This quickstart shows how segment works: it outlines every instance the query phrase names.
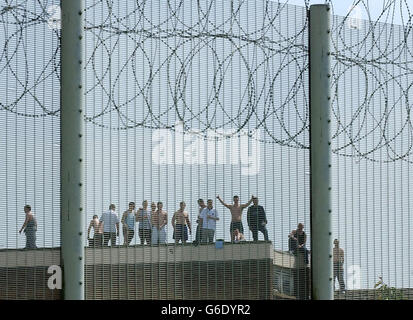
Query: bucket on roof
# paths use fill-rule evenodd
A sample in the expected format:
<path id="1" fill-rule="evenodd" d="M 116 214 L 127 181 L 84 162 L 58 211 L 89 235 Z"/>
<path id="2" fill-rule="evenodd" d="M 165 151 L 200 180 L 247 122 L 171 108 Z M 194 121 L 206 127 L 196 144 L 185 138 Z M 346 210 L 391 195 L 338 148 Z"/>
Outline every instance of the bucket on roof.
<path id="1" fill-rule="evenodd" d="M 217 239 L 215 243 L 216 250 L 217 249 L 222 249 L 224 244 L 224 240 L 222 239 Z"/>

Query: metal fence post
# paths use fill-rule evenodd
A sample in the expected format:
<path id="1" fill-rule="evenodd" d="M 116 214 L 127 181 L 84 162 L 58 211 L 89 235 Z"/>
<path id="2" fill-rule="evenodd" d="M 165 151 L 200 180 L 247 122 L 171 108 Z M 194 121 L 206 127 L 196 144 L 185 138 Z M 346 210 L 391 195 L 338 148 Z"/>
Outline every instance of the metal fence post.
<path id="1" fill-rule="evenodd" d="M 62 242 L 63 288 L 64 299 L 73 300 L 84 300 L 84 237 L 83 186 L 83 164 L 84 160 L 83 131 L 84 102 L 83 79 L 83 68 L 84 4 L 84 0 L 70 0 L 68 1 L 61 1 L 62 15 L 61 44 L 61 208 Z"/>
<path id="2" fill-rule="evenodd" d="M 310 5 L 309 28 L 310 85 L 310 153 L 311 181 L 311 258 L 312 298 L 316 300 L 333 300 L 332 229 L 331 190 L 331 180 L 330 176 L 331 168 L 330 112 L 331 100 L 330 33 L 330 7 L 326 5 Z"/>

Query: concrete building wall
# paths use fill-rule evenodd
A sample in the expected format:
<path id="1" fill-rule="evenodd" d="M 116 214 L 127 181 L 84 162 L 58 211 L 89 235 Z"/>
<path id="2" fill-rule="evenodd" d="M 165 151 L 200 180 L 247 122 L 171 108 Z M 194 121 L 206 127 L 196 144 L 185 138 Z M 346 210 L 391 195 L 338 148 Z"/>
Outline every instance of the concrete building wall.
<path id="1" fill-rule="evenodd" d="M 86 299 L 116 299 L 193 300 L 224 300 L 228 299 L 263 300 L 271 300 L 273 292 L 272 283 L 273 266 L 271 259 L 260 259 L 262 260 L 215 261 L 207 262 L 201 261 L 170 263 L 140 264 L 106 265 L 86 265 Z"/>
<path id="2" fill-rule="evenodd" d="M 175 245 L 118 247 L 98 248 L 85 248 L 85 299 L 160 299 L 189 300 L 220 299 L 241 299 L 254 300 L 273 299 L 273 270 L 274 256 L 271 242 L 246 242 L 238 244 L 225 243 L 223 248 L 217 248 L 213 245 Z M 24 250 L 0 250 L 0 299 L 63 299 L 63 290 L 48 288 L 48 281 L 52 275 L 48 270 L 50 266 L 61 266 L 60 248 Z"/>

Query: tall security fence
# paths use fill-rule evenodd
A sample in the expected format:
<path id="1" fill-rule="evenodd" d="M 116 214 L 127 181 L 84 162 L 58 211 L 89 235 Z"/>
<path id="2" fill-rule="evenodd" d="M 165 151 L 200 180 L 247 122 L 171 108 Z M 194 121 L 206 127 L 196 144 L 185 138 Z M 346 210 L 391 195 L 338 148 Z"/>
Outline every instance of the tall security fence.
<path id="1" fill-rule="evenodd" d="M 121 1 L 85 0 L 81 14 L 84 24 L 82 68 L 84 97 L 83 207 L 81 211 L 84 228 L 84 299 L 303 299 L 311 299 L 312 250 L 310 138 L 309 1 L 296 5 L 279 1 L 185 1 Z M 413 281 L 410 231 L 412 222 L 410 189 L 412 138 L 410 113 L 413 77 L 411 6 L 402 1 L 386 1 L 377 21 L 361 12 L 373 13 L 367 1 L 355 1 L 347 14 L 337 15 L 338 5 L 331 2 L 330 48 L 331 62 L 331 193 L 332 237 L 333 282 L 336 299 L 412 299 Z M 65 296 L 64 269 L 60 248 L 76 248 L 75 240 L 62 239 L 61 200 L 61 5 L 60 1 L 2 1 L 0 8 L 0 124 L 3 129 L 0 138 L 0 188 L 2 196 L 0 222 L 0 299 L 60 299 Z"/>

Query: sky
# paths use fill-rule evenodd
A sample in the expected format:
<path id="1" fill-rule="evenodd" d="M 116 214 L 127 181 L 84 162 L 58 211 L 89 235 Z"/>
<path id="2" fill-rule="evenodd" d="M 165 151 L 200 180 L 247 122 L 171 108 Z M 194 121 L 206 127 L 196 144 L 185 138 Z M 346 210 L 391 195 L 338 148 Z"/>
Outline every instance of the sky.
<path id="1" fill-rule="evenodd" d="M 211 40 L 212 24 L 195 25 L 194 30 L 203 32 L 205 36 L 187 41 L 185 37 L 172 37 L 165 31 L 177 26 L 193 24 L 208 11 L 196 11 L 196 3 L 184 6 L 182 21 L 161 24 L 161 32 L 151 26 L 162 21 L 169 11 L 158 4 L 145 8 L 145 19 L 138 15 L 118 20 L 107 20 L 107 9 L 102 4 L 90 8 L 89 20 L 106 27 L 87 31 L 85 53 L 87 64 L 85 78 L 87 114 L 91 121 L 85 124 L 86 161 L 85 230 L 94 213 L 99 215 L 112 203 L 116 203 L 119 215 L 125 210 L 129 201 L 163 201 L 169 214 L 168 241 L 173 242 L 170 220 L 180 201 L 185 200 L 194 226 L 197 212 L 196 200 L 200 197 L 213 199 L 221 219 L 217 226 L 217 238 L 229 239 L 230 213 L 214 199 L 219 193 L 228 203 L 236 193 L 244 204 L 252 194 L 258 195 L 267 213 L 269 234 L 276 250 L 287 250 L 287 235 L 301 221 L 310 232 L 309 153 L 301 145 L 308 145 L 308 132 L 302 129 L 306 122 L 306 73 L 300 73 L 308 62 L 299 49 L 292 50 L 290 44 L 305 44 L 306 30 L 296 38 L 296 31 L 304 28 L 303 1 L 289 1 L 288 14 L 296 17 L 293 27 L 287 19 L 282 19 L 273 31 L 265 34 L 284 49 L 268 59 L 269 50 L 263 45 L 243 45 L 242 38 Z M 357 65 L 335 64 L 338 77 L 333 88 L 338 89 L 334 103 L 340 122 L 333 123 L 333 149 L 339 149 L 340 156 L 333 154 L 333 236 L 339 238 L 346 254 L 346 278 L 353 287 L 373 287 L 380 274 L 390 285 L 413 287 L 413 260 L 410 235 L 405 237 L 405 245 L 399 246 L 399 237 L 413 222 L 409 209 L 413 204 L 408 193 L 413 170 L 407 161 L 384 162 L 393 151 L 408 153 L 410 142 L 408 127 L 401 127 L 408 109 L 404 101 L 397 100 L 402 93 L 398 83 L 405 88 L 413 80 L 395 65 L 381 69 L 373 64 L 364 69 Z M 2 14 L 0 40 L 4 48 L 0 58 L 0 100 L 10 111 L 0 110 L 0 126 L 7 129 L 0 134 L 0 153 L 7 155 L 0 165 L 0 189 L 4 191 L 0 220 L 0 248 L 24 248 L 25 237 L 17 233 L 24 220 L 23 205 L 31 203 L 39 221 L 38 246 L 50 247 L 60 246 L 59 193 L 59 116 L 41 116 L 46 110 L 52 114 L 59 105 L 59 78 L 54 68 L 59 62 L 55 54 L 58 26 L 50 19 L 56 11 L 56 1 L 49 1 L 47 23 L 31 24 L 16 32 L 15 26 L 6 23 L 23 16 Z M 379 14 L 389 1 L 363 1 L 357 17 L 402 25 L 406 19 L 393 4 L 385 16 Z M 233 34 L 249 34 L 245 30 L 255 30 L 268 20 L 261 17 L 262 7 L 250 1 L 231 26 Z M 243 140 L 244 136 L 221 140 L 207 150 L 223 156 L 218 164 L 211 166 L 209 153 L 201 162 L 199 148 L 211 146 L 204 143 L 207 126 L 214 128 L 207 139 L 229 135 L 240 128 L 258 135 Z M 343 31 L 343 38 L 336 38 L 336 45 L 343 50 L 346 42 L 356 41 L 366 30 L 366 23 L 356 24 L 357 29 Z M 129 34 L 125 36 L 107 32 L 109 21 L 113 29 L 133 26 L 153 31 L 154 36 Z M 345 17 L 354 1 L 332 1 L 334 14 Z M 219 2 L 209 18 L 224 22 L 229 9 Z M 185 120 L 185 137 L 164 127 L 174 126 L 181 117 Z M 112 12 L 117 18 L 136 8 L 126 2 Z M 381 144 L 382 127 L 392 142 L 377 150 L 371 149 Z M 258 170 L 249 170 L 248 157 L 254 159 L 255 154 L 259 155 Z M 176 151 L 179 136 L 184 143 L 182 159 Z M 124 130 L 115 129 L 136 123 L 144 123 L 143 127 Z M 26 9 L 35 16 L 45 10 L 27 5 Z M 401 108 L 387 110 L 382 97 Z M 397 74 L 397 84 L 388 79 L 390 73 Z M 368 159 L 356 156 L 358 151 L 369 154 Z M 390 115 L 386 122 L 381 121 L 383 112 Z M 369 99 L 366 106 L 363 93 L 368 92 Z M 372 50 L 367 57 L 375 57 L 378 52 Z M 354 138 L 354 145 L 347 146 L 350 137 Z M 390 52 L 390 58 L 404 59 Z M 247 230 L 246 216 L 244 212 L 243 223 Z M 363 77 L 365 69 L 369 75 L 366 81 Z M 160 132 L 150 126 L 163 128 Z M 247 239 L 253 239 L 248 230 Z"/>
<path id="2" fill-rule="evenodd" d="M 411 10 L 412 4 L 408 5 L 409 1 L 376 0 L 330 0 L 332 1 L 308 0 L 309 5 L 318 4 L 331 3 L 333 8 L 333 14 L 343 16 L 347 16 L 351 12 L 356 10 L 349 10 L 357 7 L 357 14 L 361 14 L 361 18 L 367 20 L 383 22 L 404 25 L 409 19 L 408 12 Z M 279 1 L 287 4 L 302 6 L 304 2 L 303 0 L 281 0 Z M 386 13 L 383 15 L 383 11 Z"/>

